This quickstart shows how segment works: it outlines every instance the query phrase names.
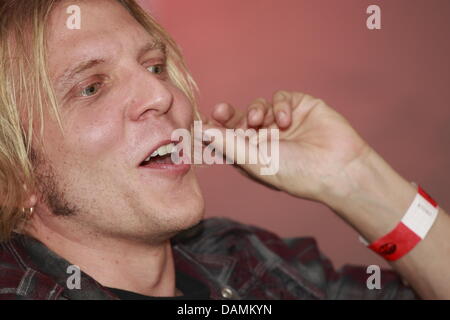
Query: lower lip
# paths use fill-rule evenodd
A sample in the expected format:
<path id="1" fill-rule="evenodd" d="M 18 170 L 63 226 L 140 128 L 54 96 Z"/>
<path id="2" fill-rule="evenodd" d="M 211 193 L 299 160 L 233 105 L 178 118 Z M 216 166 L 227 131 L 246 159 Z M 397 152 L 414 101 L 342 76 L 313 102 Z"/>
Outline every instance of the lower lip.
<path id="1" fill-rule="evenodd" d="M 160 173 L 169 175 L 180 176 L 185 175 L 191 169 L 191 165 L 189 164 L 159 164 L 155 163 L 157 164 L 151 164 L 146 166 L 142 166 L 138 167 L 141 169 L 145 169 L 151 171 L 155 173 Z"/>

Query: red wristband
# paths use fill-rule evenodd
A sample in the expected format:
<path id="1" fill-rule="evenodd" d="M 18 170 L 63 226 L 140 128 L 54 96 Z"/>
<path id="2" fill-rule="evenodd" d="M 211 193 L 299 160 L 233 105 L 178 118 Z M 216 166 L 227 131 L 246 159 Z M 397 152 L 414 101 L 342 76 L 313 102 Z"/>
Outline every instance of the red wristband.
<path id="1" fill-rule="evenodd" d="M 402 257 L 410 251 L 424 238 L 434 222 L 438 211 L 438 204 L 418 185 L 418 193 L 404 216 L 397 226 L 389 233 L 370 244 L 368 247 L 375 252 L 380 255 L 385 259 L 390 261 L 394 261 Z"/>

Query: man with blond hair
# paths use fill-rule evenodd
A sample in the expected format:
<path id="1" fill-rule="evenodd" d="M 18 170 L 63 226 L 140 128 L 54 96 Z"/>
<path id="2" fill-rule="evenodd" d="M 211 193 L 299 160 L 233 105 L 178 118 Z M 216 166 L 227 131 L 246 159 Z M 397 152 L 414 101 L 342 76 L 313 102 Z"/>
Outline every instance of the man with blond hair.
<path id="1" fill-rule="evenodd" d="M 256 99 L 244 113 L 225 103 L 218 104 L 209 118 L 198 114 L 195 98 L 195 84 L 185 67 L 177 46 L 160 26 L 132 0 L 69 1 L 65 0 L 0 0 L 1 51 L 0 56 L 0 201 L 0 299 L 148 299 L 157 298 L 234 299 L 385 299 L 450 298 L 450 277 L 447 269 L 450 264 L 450 218 L 420 187 L 414 186 L 398 174 L 359 136 L 345 119 L 321 100 L 298 92 L 278 91 L 271 101 Z M 223 132 L 227 129 L 279 129 L 279 170 L 273 175 L 261 175 L 258 164 L 238 164 L 251 178 L 296 197 L 316 201 L 327 206 L 352 226 L 370 243 L 370 247 L 391 262 L 395 271 L 383 271 L 380 290 L 371 290 L 366 286 L 366 269 L 347 266 L 336 272 L 318 250 L 314 240 L 307 238 L 284 240 L 266 230 L 223 219 L 203 219 L 203 198 L 197 183 L 194 168 L 190 163 L 174 163 L 170 155 L 174 147 L 172 132 L 180 128 L 190 130 L 194 120 L 201 120 L 204 130 L 213 129 Z M 82 14 L 81 28 L 68 28 L 68 6 L 76 6 Z M 210 143 L 227 154 L 221 140 Z M 80 278 L 75 282 L 71 277 L 78 269 Z"/>

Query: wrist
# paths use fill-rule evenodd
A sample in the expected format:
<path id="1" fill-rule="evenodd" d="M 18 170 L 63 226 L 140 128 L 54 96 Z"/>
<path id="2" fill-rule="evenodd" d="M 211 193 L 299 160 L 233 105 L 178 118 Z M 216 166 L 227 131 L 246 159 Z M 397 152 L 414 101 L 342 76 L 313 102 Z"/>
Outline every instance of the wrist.
<path id="1" fill-rule="evenodd" d="M 373 149 L 369 149 L 362 156 L 348 165 L 342 173 L 340 179 L 327 186 L 321 201 L 354 227 L 368 240 L 372 241 L 390 231 L 400 220 L 414 198 L 417 191 L 408 181 L 403 178 L 392 168 Z"/>

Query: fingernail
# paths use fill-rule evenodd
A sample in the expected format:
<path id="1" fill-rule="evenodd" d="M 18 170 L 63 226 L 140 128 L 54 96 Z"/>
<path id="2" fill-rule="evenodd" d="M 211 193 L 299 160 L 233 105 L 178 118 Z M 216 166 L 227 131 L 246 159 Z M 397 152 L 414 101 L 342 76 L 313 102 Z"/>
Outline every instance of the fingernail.
<path id="1" fill-rule="evenodd" d="M 253 109 L 249 111 L 249 119 L 253 120 L 257 120 L 256 119 L 258 116 L 259 111 L 257 109 Z"/>
<path id="2" fill-rule="evenodd" d="M 284 111 L 279 111 L 278 113 L 277 111 L 276 119 L 277 117 L 277 122 L 282 122 L 280 123 L 284 122 L 287 117 L 286 112 Z"/>

